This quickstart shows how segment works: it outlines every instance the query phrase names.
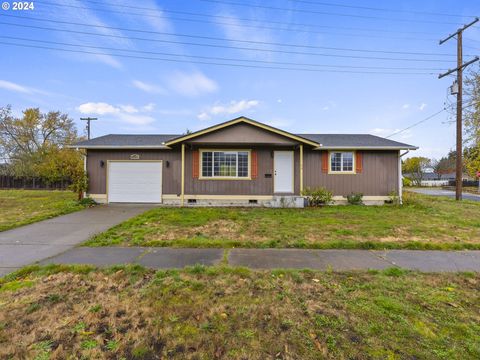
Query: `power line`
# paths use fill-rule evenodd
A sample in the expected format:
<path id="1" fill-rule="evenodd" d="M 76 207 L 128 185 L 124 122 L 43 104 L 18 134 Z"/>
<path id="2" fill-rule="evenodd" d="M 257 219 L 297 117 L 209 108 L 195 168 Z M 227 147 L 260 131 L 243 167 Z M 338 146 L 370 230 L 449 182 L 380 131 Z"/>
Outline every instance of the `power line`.
<path id="1" fill-rule="evenodd" d="M 131 37 L 109 34 L 104 34 L 81 31 L 54 28 L 12 23 L 0 22 L 0 23 L 5 25 L 46 30 L 58 32 L 62 32 L 96 36 L 117 38 L 131 40 L 135 40 L 153 42 L 176 44 L 205 47 L 220 48 L 234 49 L 238 50 L 253 51 L 272 53 L 290 54 L 301 55 L 320 56 L 338 58 L 362 59 L 377 60 L 398 61 L 417 62 L 441 62 L 446 63 L 450 61 L 442 59 L 420 59 L 404 58 L 382 57 L 352 55 L 332 54 L 309 52 L 305 52 L 285 50 L 271 49 L 258 48 L 234 46 L 228 45 L 199 43 L 170 40 L 144 38 L 138 37 Z"/>
<path id="2" fill-rule="evenodd" d="M 396 131 L 388 136 L 384 137 L 386 138 L 389 138 L 393 136 L 403 132 L 421 124 L 437 116 L 446 110 L 445 106 L 444 108 L 443 108 L 439 111 L 431 115 L 426 118 L 415 123 L 403 129 Z"/>
<path id="3" fill-rule="evenodd" d="M 458 23 L 423 20 L 415 20 L 405 19 L 391 18 L 354 14 L 334 13 L 330 12 L 313 10 L 309 9 L 293 9 L 282 7 L 271 6 L 265 5 L 259 5 L 248 3 L 242 3 L 231 1 L 209 0 L 199 0 L 205 2 L 224 4 L 244 7 L 255 8 L 259 8 L 267 10 L 273 10 L 302 13 L 324 15 L 328 15 L 344 17 L 361 18 L 375 20 L 381 20 L 402 22 L 419 23 L 437 24 L 454 25 L 459 25 Z"/>
<path id="4" fill-rule="evenodd" d="M 333 7 L 349 8 L 356 9 L 376 11 L 387 12 L 402 13 L 406 13 L 418 15 L 438 16 L 455 17 L 461 18 L 470 17 L 475 17 L 473 16 L 467 16 L 454 14 L 440 13 L 432 12 L 418 11 L 399 9 L 392 9 L 372 7 L 351 5 L 330 3 L 305 0 L 285 0 L 290 2 L 303 3 L 317 5 Z"/>
<path id="5" fill-rule="evenodd" d="M 398 31 L 386 29 L 379 29 L 351 27 L 334 26 L 313 24 L 309 23 L 293 23 L 289 22 L 287 26 L 297 26 L 319 28 L 324 28 L 348 30 L 361 31 L 369 31 L 380 32 L 410 34 L 437 35 L 436 33 L 430 32 L 406 31 Z M 160 12 L 193 16 L 197 16 L 215 18 L 245 22 L 243 21 L 277 24 L 286 25 L 284 21 L 260 20 L 245 18 L 222 15 L 214 14 L 210 14 L 188 11 L 182 11 L 166 9 L 162 8 Z M 84 3 L 89 3 L 104 6 L 111 6 L 120 8 L 135 9 L 145 11 L 159 12 L 159 8 L 144 7 L 114 3 L 89 0 L 83 0 Z M 168 18 L 164 16 L 148 14 L 148 16 L 157 16 L 163 18 Z M 238 24 L 229 24 L 233 26 Z M 63 4 L 58 6 L 64 6 Z M 182 20 L 181 18 L 176 20 Z M 242 26 L 245 26 L 242 22 Z"/>
<path id="6" fill-rule="evenodd" d="M 410 40 L 436 41 L 432 38 L 408 37 L 391 37 L 371 35 L 355 34 L 357 33 L 350 34 L 346 34 L 335 32 L 315 31 L 304 29 L 292 29 L 288 27 L 277 27 L 267 26 L 251 25 L 243 23 L 237 23 L 213 21 L 206 21 L 202 19 L 190 19 L 174 17 L 170 17 L 154 14 L 143 14 L 126 11 L 122 11 L 107 9 L 83 7 L 81 6 L 52 3 L 45 1 L 36 1 L 36 3 L 41 3 L 59 7 L 64 7 L 89 10 L 93 10 L 102 12 L 123 14 L 133 16 L 139 16 L 181 21 L 201 23 L 206 23 L 220 25 L 226 25 L 235 27 L 274 30 L 293 32 L 315 34 L 330 34 L 339 36 L 358 37 L 383 38 L 387 39 Z M 382 32 L 382 30 L 375 30 L 375 32 Z"/>
<path id="7" fill-rule="evenodd" d="M 11 46 L 42 49 L 66 52 L 99 55 L 137 59 L 161 61 L 171 62 L 175 62 L 211 65 L 222 66 L 226 66 L 246 68 L 264 69 L 287 70 L 312 72 L 333 73 L 369 74 L 405 75 L 432 75 L 431 73 L 411 72 L 383 72 L 336 70 L 327 70 L 315 69 L 297 68 L 262 66 L 242 64 L 220 63 L 214 62 L 172 59 L 152 57 L 128 55 L 124 54 L 117 54 L 79 50 L 56 48 L 36 45 L 18 44 L 16 43 L 0 42 L 0 44 Z"/>
<path id="8" fill-rule="evenodd" d="M 423 123 L 437 116 L 441 113 L 445 111 L 449 108 L 456 106 L 456 103 L 455 103 L 448 106 L 446 106 L 439 111 L 431 115 L 426 118 L 415 123 L 403 129 L 396 131 L 388 136 L 384 138 L 389 138 L 398 134 L 406 131 Z M 463 110 L 478 103 L 474 101 L 474 102 L 471 103 L 463 107 L 462 110 Z"/>
<path id="9" fill-rule="evenodd" d="M 115 27 L 103 25 L 90 24 L 75 22 L 50 19 L 26 18 L 23 16 L 0 14 L 0 16 L 12 17 L 26 20 L 30 20 L 42 22 L 63 24 L 90 27 L 113 30 L 125 31 L 143 33 L 161 35 L 172 36 L 220 41 L 228 41 L 242 43 L 261 45 L 269 45 L 289 47 L 343 51 L 374 53 L 396 54 L 407 55 L 436 56 L 446 56 L 453 57 L 453 54 L 441 53 L 414 52 L 379 50 L 349 48 L 333 47 L 310 45 L 303 45 L 287 43 L 272 42 L 236 39 L 231 39 L 208 36 L 204 36 L 188 34 L 166 32 L 137 29 L 119 27 Z"/>
<path id="10" fill-rule="evenodd" d="M 178 57 L 183 57 L 197 59 L 240 62 L 248 62 L 279 65 L 300 66 L 335 68 L 363 69 L 382 70 L 402 70 L 429 71 L 442 70 L 444 69 L 432 68 L 421 68 L 399 67 L 389 67 L 367 66 L 334 65 L 324 64 L 303 63 L 291 62 L 284 62 L 260 60 L 231 58 L 214 57 L 195 55 L 176 54 L 172 53 L 135 50 L 129 49 L 116 48 L 81 44 L 77 44 L 36 39 L 32 39 L 20 37 L 4 36 L 0 35 L 0 38 L 4 38 L 8 39 L 43 43 L 77 47 L 98 49 L 102 50 L 119 51 L 155 55 Z"/>

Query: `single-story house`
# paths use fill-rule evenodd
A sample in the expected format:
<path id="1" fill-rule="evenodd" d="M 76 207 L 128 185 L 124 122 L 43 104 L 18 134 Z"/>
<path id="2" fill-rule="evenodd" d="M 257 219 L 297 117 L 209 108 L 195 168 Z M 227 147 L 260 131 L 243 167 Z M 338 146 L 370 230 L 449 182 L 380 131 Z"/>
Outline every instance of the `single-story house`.
<path id="1" fill-rule="evenodd" d="M 237 205 L 258 204 L 268 206 L 290 205 L 303 206 L 302 190 L 306 188 L 324 187 L 333 192 L 335 202 L 345 202 L 345 196 L 351 193 L 362 193 L 364 203 L 384 203 L 393 192 L 401 197 L 402 191 L 401 160 L 402 150 L 414 150 L 418 147 L 371 135 L 361 134 L 295 134 L 243 117 L 235 119 L 191 133 L 180 135 L 107 135 L 78 143 L 73 147 L 85 150 L 85 166 L 88 176 L 88 195 L 97 202 L 160 203 L 175 205 L 203 204 L 208 205 Z"/>

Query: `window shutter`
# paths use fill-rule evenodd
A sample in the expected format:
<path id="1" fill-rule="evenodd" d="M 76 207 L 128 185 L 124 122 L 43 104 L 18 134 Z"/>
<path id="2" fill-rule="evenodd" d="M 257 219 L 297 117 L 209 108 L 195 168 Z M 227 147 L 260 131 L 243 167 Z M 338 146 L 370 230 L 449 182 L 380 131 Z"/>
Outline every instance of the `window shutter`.
<path id="1" fill-rule="evenodd" d="M 256 179 L 258 176 L 258 171 L 257 156 L 257 152 L 253 150 L 251 152 L 251 177 L 252 179 Z"/>
<path id="2" fill-rule="evenodd" d="M 363 159 L 362 152 L 357 151 L 356 153 L 356 157 L 355 161 L 356 165 L 356 171 L 357 173 L 361 173 L 363 169 Z"/>
<path id="3" fill-rule="evenodd" d="M 328 151 L 322 151 L 322 172 L 324 173 L 328 173 L 328 160 L 329 162 L 328 155 Z"/>
<path id="4" fill-rule="evenodd" d="M 200 155 L 198 150 L 194 150 L 192 154 L 193 155 L 193 159 L 192 163 L 193 165 L 192 174 L 193 178 L 199 179 L 199 157 Z"/>

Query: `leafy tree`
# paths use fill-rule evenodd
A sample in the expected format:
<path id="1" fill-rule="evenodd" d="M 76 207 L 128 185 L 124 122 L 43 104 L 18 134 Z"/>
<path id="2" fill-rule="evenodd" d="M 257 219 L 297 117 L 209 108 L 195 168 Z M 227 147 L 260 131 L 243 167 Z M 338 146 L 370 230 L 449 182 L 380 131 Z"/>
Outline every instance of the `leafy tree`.
<path id="1" fill-rule="evenodd" d="M 476 144 L 480 143 L 480 67 L 477 67 L 476 70 L 472 71 L 465 81 L 464 94 L 466 99 L 464 107 L 463 114 L 465 125 L 465 130 L 468 137 L 466 141 Z"/>
<path id="2" fill-rule="evenodd" d="M 454 151 L 450 151 L 446 157 L 442 157 L 441 159 L 437 160 L 432 160 L 432 164 L 431 164 L 433 168 L 435 173 L 440 180 L 441 176 L 441 175 L 448 174 L 455 172 L 456 164 L 456 152 Z"/>
<path id="3" fill-rule="evenodd" d="M 74 122 L 68 115 L 57 112 L 42 113 L 38 108 L 31 108 L 24 110 L 22 116 L 18 118 L 12 115 L 11 106 L 0 108 L 0 156 L 9 159 L 9 169 L 12 174 L 19 177 L 39 177 L 51 182 L 67 178 L 73 182 L 74 191 L 83 192 L 86 186 L 82 155 L 74 150 L 68 148 L 68 146 L 79 140 Z"/>
<path id="4" fill-rule="evenodd" d="M 464 159 L 466 172 L 471 176 L 475 178 L 478 171 L 480 171 L 480 143 L 476 145 L 465 149 L 464 154 Z"/>
<path id="5" fill-rule="evenodd" d="M 402 172 L 408 175 L 415 184 L 415 185 L 420 186 L 425 174 L 426 169 L 431 166 L 431 160 L 425 157 L 412 157 L 405 160 L 402 164 Z"/>

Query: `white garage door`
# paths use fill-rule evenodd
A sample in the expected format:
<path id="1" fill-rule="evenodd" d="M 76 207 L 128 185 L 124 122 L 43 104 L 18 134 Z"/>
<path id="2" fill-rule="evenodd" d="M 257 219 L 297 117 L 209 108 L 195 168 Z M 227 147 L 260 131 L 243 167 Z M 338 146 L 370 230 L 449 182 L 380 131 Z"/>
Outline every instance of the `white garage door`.
<path id="1" fill-rule="evenodd" d="M 153 203 L 160 203 L 162 195 L 162 162 L 143 162 L 139 161 L 127 162 L 119 162 L 115 161 L 109 163 L 108 178 L 108 202 Z"/>

